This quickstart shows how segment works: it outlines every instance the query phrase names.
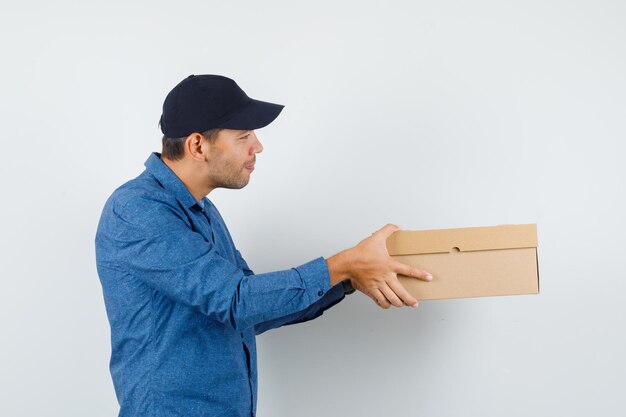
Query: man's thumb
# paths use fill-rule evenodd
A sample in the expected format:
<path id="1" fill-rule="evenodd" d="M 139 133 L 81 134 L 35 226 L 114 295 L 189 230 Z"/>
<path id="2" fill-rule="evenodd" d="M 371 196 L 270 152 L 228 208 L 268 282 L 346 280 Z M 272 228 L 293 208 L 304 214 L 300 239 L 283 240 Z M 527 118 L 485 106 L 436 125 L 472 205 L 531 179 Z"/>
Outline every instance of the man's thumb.
<path id="1" fill-rule="evenodd" d="M 386 240 L 388 237 L 396 231 L 401 230 L 402 229 L 398 226 L 394 224 L 387 224 L 377 231 L 375 234 L 379 234 L 380 236 Z"/>

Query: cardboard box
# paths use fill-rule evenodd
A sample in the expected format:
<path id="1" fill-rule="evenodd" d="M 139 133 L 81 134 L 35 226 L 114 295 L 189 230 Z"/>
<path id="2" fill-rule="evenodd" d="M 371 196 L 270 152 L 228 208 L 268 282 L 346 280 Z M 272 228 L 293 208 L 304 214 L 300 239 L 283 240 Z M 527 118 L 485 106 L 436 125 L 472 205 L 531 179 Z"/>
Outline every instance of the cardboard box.
<path id="1" fill-rule="evenodd" d="M 414 297 L 421 300 L 528 294 L 539 294 L 539 282 L 537 252 L 537 229 L 535 224 L 505 225 L 498 226 L 416 231 L 397 231 L 387 239 L 387 248 L 390 255 L 399 261 L 430 272 L 434 277 L 430 283 L 398 274 L 399 280 Z"/>

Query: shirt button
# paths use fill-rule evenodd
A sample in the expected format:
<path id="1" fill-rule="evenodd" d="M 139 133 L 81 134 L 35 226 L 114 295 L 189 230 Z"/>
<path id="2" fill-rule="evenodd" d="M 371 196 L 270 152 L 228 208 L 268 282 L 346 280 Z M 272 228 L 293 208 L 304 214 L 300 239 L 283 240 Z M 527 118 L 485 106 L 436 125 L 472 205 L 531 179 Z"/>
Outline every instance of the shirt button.
<path id="1" fill-rule="evenodd" d="M 324 292 L 323 290 L 319 290 L 317 294 L 317 295 L 321 297 L 324 293 Z"/>

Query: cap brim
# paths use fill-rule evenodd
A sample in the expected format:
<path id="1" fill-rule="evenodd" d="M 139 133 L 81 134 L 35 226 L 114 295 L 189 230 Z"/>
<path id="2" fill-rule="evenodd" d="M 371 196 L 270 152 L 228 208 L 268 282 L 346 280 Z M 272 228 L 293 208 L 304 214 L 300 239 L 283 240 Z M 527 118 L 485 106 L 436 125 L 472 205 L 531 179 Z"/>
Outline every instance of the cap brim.
<path id="1" fill-rule="evenodd" d="M 243 130 L 250 130 L 259 129 L 269 125 L 272 121 L 276 119 L 284 107 L 283 105 L 251 99 L 250 103 L 245 106 L 226 121 L 219 124 L 220 128 Z"/>

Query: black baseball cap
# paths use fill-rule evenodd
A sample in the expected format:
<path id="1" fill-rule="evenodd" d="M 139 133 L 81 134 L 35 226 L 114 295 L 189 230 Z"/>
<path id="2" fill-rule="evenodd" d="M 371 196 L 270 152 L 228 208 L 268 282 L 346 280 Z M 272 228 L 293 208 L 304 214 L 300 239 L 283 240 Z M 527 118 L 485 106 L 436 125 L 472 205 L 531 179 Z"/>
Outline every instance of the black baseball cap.
<path id="1" fill-rule="evenodd" d="M 250 130 L 259 129 L 268 125 L 277 117 L 284 107 L 283 105 L 266 102 L 250 98 L 232 79 L 218 75 L 190 75 L 173 88 L 169 93 L 164 101 L 160 124 L 161 129 L 164 135 L 171 138 L 184 137 L 195 132 L 202 132 L 215 128 L 221 128 L 243 130 Z"/>

